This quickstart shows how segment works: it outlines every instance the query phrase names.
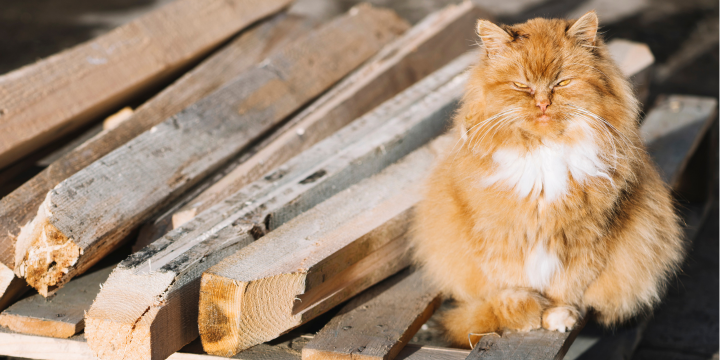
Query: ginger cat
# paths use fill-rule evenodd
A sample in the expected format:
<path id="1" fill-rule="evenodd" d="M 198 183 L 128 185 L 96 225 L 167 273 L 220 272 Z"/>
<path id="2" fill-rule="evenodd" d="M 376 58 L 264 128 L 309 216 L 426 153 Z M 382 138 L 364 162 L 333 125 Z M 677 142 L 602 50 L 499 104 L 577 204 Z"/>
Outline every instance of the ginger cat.
<path id="1" fill-rule="evenodd" d="M 592 11 L 576 21 L 537 18 L 522 24 L 501 27 L 480 19 L 476 28 L 483 44 L 478 64 L 472 68 L 465 95 L 453 123 L 458 143 L 448 157 L 436 168 L 427 185 L 425 197 L 417 210 L 414 241 L 415 258 L 432 281 L 459 304 L 442 317 L 450 340 L 458 346 L 468 346 L 468 333 L 486 333 L 504 329 L 529 330 L 541 327 L 562 332 L 573 328 L 581 315 L 593 308 L 600 323 L 608 325 L 622 321 L 657 304 L 669 277 L 677 270 L 686 253 L 678 218 L 675 214 L 672 197 L 645 151 L 638 132 L 639 107 L 630 86 L 612 59 L 598 33 L 598 18 Z"/>

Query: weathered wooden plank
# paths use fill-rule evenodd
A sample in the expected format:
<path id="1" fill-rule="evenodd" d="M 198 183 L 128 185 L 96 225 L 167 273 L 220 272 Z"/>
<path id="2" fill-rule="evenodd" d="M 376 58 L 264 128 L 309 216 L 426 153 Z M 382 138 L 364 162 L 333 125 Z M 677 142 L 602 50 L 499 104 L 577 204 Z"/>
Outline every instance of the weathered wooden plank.
<path id="1" fill-rule="evenodd" d="M 15 303 L 0 314 L 0 324 L 16 332 L 62 338 L 68 338 L 83 330 L 85 313 L 89 308 L 100 289 L 101 284 L 105 281 L 114 267 L 108 267 L 86 275 L 69 282 L 67 286 L 61 289 L 51 299 L 46 299 L 38 294 L 23 299 Z"/>
<path id="2" fill-rule="evenodd" d="M 375 359 L 390 360 L 395 358 L 406 344 L 439 306 L 441 301 L 440 291 L 432 288 L 424 281 L 420 272 L 411 272 L 407 270 L 397 274 L 367 290 L 350 301 L 302 350 L 303 360 L 324 359 Z"/>
<path id="3" fill-rule="evenodd" d="M 230 356 L 249 347 L 272 339 L 330 309 L 409 264 L 407 253 L 408 228 L 413 206 L 419 199 L 418 187 L 449 139 L 446 135 L 417 150 L 382 172 L 353 186 L 318 205 L 220 262 L 203 273 L 201 286 L 198 323 L 204 350 L 211 354 Z M 437 99 L 438 103 L 449 101 Z"/>
<path id="4" fill-rule="evenodd" d="M 570 345 L 583 327 L 587 318 L 583 318 L 572 331 L 564 333 L 544 330 L 538 331 L 521 332 L 511 331 L 503 331 L 502 336 L 490 335 L 483 336 L 473 349 L 466 359 L 503 360 L 562 360 Z"/>
<path id="5" fill-rule="evenodd" d="M 470 49 L 474 26 L 478 18 L 488 18 L 487 14 L 469 2 L 453 5 L 429 16 L 385 48 L 356 72 L 340 83 L 283 127 L 278 136 L 270 136 L 258 145 L 254 154 L 217 182 L 192 199 L 182 199 L 184 206 L 177 206 L 143 228 L 137 247 L 146 245 L 173 228 L 177 228 L 196 215 L 231 195 L 241 188 L 352 121 Z"/>
<path id="6" fill-rule="evenodd" d="M 154 343 L 177 342 L 183 345 L 197 337 L 197 307 L 201 273 L 264 233 L 338 192 L 379 171 L 441 132 L 446 124 L 445 120 L 454 107 L 451 102 L 462 94 L 463 78 L 453 81 L 477 55 L 471 53 L 460 58 L 296 157 L 277 169 L 122 262 L 109 278 L 87 315 L 86 331 L 91 346 L 104 359 L 126 348 L 141 348 L 152 337 Z M 412 103 L 417 103 L 411 112 L 393 117 Z M 427 94 L 438 92 L 430 103 L 421 101 Z"/>
<path id="7" fill-rule="evenodd" d="M 0 200 L 0 262 L 12 270 L 14 264 L 15 242 L 21 226 L 30 222 L 37 213 L 37 209 L 51 189 L 78 171 L 145 131 L 210 93 L 259 62 L 272 52 L 308 31 L 313 26 L 314 22 L 297 17 L 280 14 L 248 30 L 137 109 L 131 117 L 114 128 L 105 131 L 59 158 L 30 180 Z M 17 291 L 10 291 L 0 282 L 0 303 L 12 301 L 17 295 Z"/>
<path id="8" fill-rule="evenodd" d="M 67 339 L 63 339 L 16 333 L 0 327 L 0 356 L 5 356 L 54 360 L 98 360 L 89 347 L 83 334 L 76 335 Z M 264 344 L 233 358 L 245 360 L 300 360 L 300 351 L 289 351 L 283 344 L 273 345 Z M 197 347 L 190 346 L 170 355 L 167 360 L 219 360 L 227 358 L 208 355 L 201 351 L 196 351 Z"/>
<path id="9" fill-rule="evenodd" d="M 225 86 L 122 146 L 61 183 L 49 193 L 32 222 L 21 230 L 16 246 L 15 273 L 23 277 L 42 294 L 46 295 L 86 269 L 120 244 L 129 232 L 153 212 L 169 202 L 275 126 L 299 107 L 317 95 L 367 59 L 406 28 L 406 23 L 389 10 L 376 9 L 369 6 L 357 6 L 347 15 L 338 18 L 290 45 L 241 75 Z"/>
<path id="10" fill-rule="evenodd" d="M 470 351 L 468 350 L 451 348 L 447 348 L 428 346 L 423 346 L 415 344 L 407 344 L 400 352 L 396 358 L 398 360 L 464 360 L 469 355 Z"/>
<path id="11" fill-rule="evenodd" d="M 153 85 L 205 54 L 243 28 L 289 4 L 290 0 L 257 1 L 251 0 L 215 0 L 209 1 L 182 0 L 176 1 L 101 36 L 31 65 L 26 66 L 0 77 L 0 92 L 2 99 L 0 117 L 0 167 L 7 165 L 50 141 L 125 102 L 140 90 Z"/>
<path id="12" fill-rule="evenodd" d="M 673 187 L 677 186 L 681 175 L 689 159 L 688 154 L 693 154 L 703 137 L 717 116 L 717 100 L 712 98 L 676 95 L 671 95 L 661 99 L 651 112 L 649 112 L 641 128 L 641 136 L 648 146 L 648 150 L 658 166 L 663 180 Z"/>

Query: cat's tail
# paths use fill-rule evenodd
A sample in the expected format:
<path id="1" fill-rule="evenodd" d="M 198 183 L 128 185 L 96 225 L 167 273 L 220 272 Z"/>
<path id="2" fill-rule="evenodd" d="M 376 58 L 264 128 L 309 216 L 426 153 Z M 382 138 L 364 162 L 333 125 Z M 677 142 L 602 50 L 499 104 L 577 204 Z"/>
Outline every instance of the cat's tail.
<path id="1" fill-rule="evenodd" d="M 442 317 L 442 322 L 449 340 L 456 346 L 470 348 L 470 338 L 474 343 L 478 340 L 480 335 L 499 331 L 503 329 L 511 329 L 525 331 L 540 328 L 543 311 L 550 305 L 549 301 L 537 292 L 525 289 L 504 289 L 483 300 L 475 300 L 467 302 L 460 302 L 457 307 L 445 312 Z"/>

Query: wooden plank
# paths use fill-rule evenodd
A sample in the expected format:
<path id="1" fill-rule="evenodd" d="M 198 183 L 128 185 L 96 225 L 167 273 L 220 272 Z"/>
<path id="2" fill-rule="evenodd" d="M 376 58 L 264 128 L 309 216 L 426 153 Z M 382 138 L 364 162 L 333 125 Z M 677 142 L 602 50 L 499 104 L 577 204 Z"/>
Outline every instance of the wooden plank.
<path id="1" fill-rule="evenodd" d="M 572 331 L 564 333 L 553 331 L 532 331 L 526 332 L 506 331 L 500 336 L 489 335 L 483 336 L 473 349 L 466 359 L 503 360 L 507 359 L 518 360 L 524 359 L 543 360 L 562 360 L 570 345 L 585 324 L 586 318 L 583 318 Z"/>
<path id="2" fill-rule="evenodd" d="M 273 338 L 312 319 L 408 265 L 407 240 L 412 207 L 419 199 L 418 185 L 427 174 L 449 138 L 445 136 L 417 150 L 382 172 L 353 186 L 318 205 L 202 273 L 198 323 L 204 349 L 210 354 L 228 356 Z"/>
<path id="3" fill-rule="evenodd" d="M 398 360 L 464 360 L 470 352 L 469 350 L 450 348 L 446 348 L 429 346 L 425 346 L 414 344 L 407 344 L 400 352 L 396 358 Z"/>
<path id="4" fill-rule="evenodd" d="M 46 299 L 38 294 L 23 299 L 15 303 L 0 314 L 0 324 L 14 331 L 22 333 L 62 338 L 68 338 L 78 333 L 84 329 L 84 321 L 85 313 L 89 308 L 100 289 L 102 283 L 106 280 L 113 268 L 108 267 L 75 279 L 62 288 L 51 299 Z"/>
<path id="5" fill-rule="evenodd" d="M 104 131 L 52 163 L 48 167 L 10 194 L 0 199 L 0 262 L 13 270 L 16 238 L 19 234 L 21 226 L 31 221 L 36 214 L 38 208 L 50 190 L 61 182 L 111 151 L 217 89 L 290 41 L 309 31 L 314 22 L 297 17 L 280 14 L 248 30 L 147 102 L 134 111 L 133 116 L 112 129 Z M 17 291 L 10 291 L 0 282 L 0 303 L 12 301 L 17 295 Z"/>
<path id="6" fill-rule="evenodd" d="M 406 28 L 406 23 L 391 11 L 376 9 L 369 6 L 357 6 L 347 15 L 338 18 L 290 45 L 236 78 L 229 84 L 137 137 L 64 181 L 49 192 L 32 222 L 21 230 L 16 246 L 15 273 L 23 277 L 44 296 L 61 286 L 74 276 L 81 273 L 120 244 L 133 229 L 155 211 L 189 188 L 278 124 L 282 120 L 366 60 Z"/>
<path id="7" fill-rule="evenodd" d="M 3 99 L 0 110 L 0 169 L 34 150 L 132 98 L 137 92 L 161 81 L 207 53 L 240 30 L 261 18 L 278 11 L 289 4 L 290 0 L 255 1 L 251 0 L 214 0 L 210 1 L 178 0 L 105 34 L 31 65 L 26 66 L 0 77 L 0 93 Z"/>
<path id="8" fill-rule="evenodd" d="M 390 44 L 351 76 L 340 83 L 284 126 L 283 131 L 278 132 L 279 136 L 271 136 L 258 145 L 254 154 L 217 182 L 192 199 L 183 199 L 184 206 L 177 206 L 143 228 L 136 247 L 140 248 L 163 235 L 172 228 L 177 228 L 201 212 L 231 195 L 243 187 L 339 129 L 352 121 L 470 49 L 474 26 L 478 18 L 488 18 L 487 14 L 469 2 L 452 5 L 427 17 L 394 42 Z"/>
<path id="9" fill-rule="evenodd" d="M 302 350 L 303 360 L 322 359 L 375 359 L 390 360 L 395 358 L 405 345 L 441 304 L 441 292 L 432 288 L 424 281 L 420 272 L 412 272 L 405 270 L 365 291 L 350 301 Z"/>
<path id="10" fill-rule="evenodd" d="M 97 360 L 82 334 L 74 336 L 68 339 L 63 339 L 16 333 L 0 327 L 0 355 L 4 356 L 53 360 Z M 300 360 L 300 353 L 288 351 L 282 344 L 274 345 L 264 344 L 233 358 L 247 360 Z M 196 351 L 196 347 L 188 347 L 170 355 L 167 360 L 219 360 L 227 358 L 208 355 L 201 351 Z"/>
<path id="11" fill-rule="evenodd" d="M 689 160 L 688 154 L 694 153 L 702 138 L 717 117 L 717 100 L 713 98 L 677 95 L 671 95 L 661 99 L 652 111 L 648 113 L 641 129 L 641 135 L 648 147 L 648 151 L 657 164 L 663 179 L 673 187 L 677 186 L 681 175 Z"/>
<path id="12" fill-rule="evenodd" d="M 454 107 L 448 99 L 458 99 L 462 91 L 462 81 L 451 81 L 469 65 L 476 55 L 471 53 L 460 58 L 311 148 L 214 207 L 122 262 L 109 278 L 86 317 L 86 332 L 91 346 L 104 359 L 126 350 L 152 346 L 145 344 L 152 338 L 154 344 L 176 342 L 181 346 L 197 337 L 197 309 L 201 272 L 285 221 L 366 177 L 378 172 L 442 131 L 447 117 Z M 420 100 L 437 88 L 438 94 L 430 104 Z M 393 117 L 412 103 L 416 103 L 413 111 Z"/>

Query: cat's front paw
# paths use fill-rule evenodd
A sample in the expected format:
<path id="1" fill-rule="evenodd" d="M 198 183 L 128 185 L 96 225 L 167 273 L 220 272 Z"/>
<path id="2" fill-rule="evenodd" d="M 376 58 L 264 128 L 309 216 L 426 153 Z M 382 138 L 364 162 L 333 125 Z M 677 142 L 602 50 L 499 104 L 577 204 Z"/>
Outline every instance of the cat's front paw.
<path id="1" fill-rule="evenodd" d="M 579 316 L 578 312 L 568 307 L 554 307 L 546 310 L 542 316 L 542 327 L 548 330 L 554 331 L 565 332 L 574 328 L 578 320 Z"/>

